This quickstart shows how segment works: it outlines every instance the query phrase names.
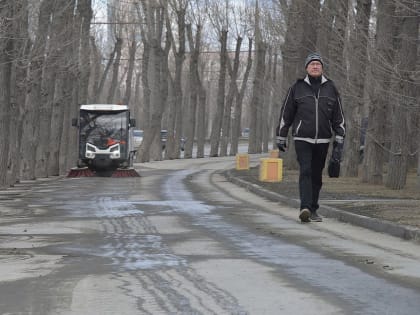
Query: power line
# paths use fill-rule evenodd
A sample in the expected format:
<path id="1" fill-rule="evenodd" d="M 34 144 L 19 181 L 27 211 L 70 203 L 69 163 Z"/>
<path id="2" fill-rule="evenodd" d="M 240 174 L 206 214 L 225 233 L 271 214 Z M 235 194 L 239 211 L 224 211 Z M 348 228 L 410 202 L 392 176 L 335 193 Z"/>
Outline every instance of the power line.
<path id="1" fill-rule="evenodd" d="M 143 22 L 91 22 L 91 24 L 106 25 L 114 25 L 125 24 L 123 25 L 130 24 L 147 24 Z"/>

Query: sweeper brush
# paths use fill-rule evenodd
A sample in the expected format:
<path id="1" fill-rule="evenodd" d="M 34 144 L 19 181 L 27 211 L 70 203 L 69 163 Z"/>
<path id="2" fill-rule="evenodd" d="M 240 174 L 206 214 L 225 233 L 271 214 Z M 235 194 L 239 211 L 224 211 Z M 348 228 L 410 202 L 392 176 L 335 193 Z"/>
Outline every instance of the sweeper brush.
<path id="1" fill-rule="evenodd" d="M 132 168 L 119 168 L 112 171 L 108 170 L 98 171 L 93 171 L 87 167 L 85 168 L 72 168 L 67 176 L 68 177 L 76 178 L 77 177 L 112 177 L 116 178 L 129 177 L 140 177 L 140 176 L 136 170 Z"/>
<path id="2" fill-rule="evenodd" d="M 135 169 L 132 168 L 124 169 L 119 168 L 112 172 L 111 178 L 112 177 L 140 177 L 140 176 Z"/>
<path id="3" fill-rule="evenodd" d="M 95 173 L 87 167 L 81 168 L 80 168 L 74 167 L 76 168 L 72 168 L 68 174 L 67 177 L 94 177 L 95 175 Z"/>

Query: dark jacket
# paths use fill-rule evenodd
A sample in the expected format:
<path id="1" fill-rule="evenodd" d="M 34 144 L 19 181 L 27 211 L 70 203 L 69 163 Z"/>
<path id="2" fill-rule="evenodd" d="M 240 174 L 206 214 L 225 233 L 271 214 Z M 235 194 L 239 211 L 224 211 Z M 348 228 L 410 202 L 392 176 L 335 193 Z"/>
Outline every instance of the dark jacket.
<path id="1" fill-rule="evenodd" d="M 334 132 L 337 139 L 344 139 L 345 135 L 345 121 L 343 111 L 339 94 L 333 82 L 323 76 L 317 96 L 312 90 L 308 76 L 304 79 L 299 79 L 289 90 L 281 110 L 279 121 L 277 128 L 276 133 L 278 139 L 286 139 L 290 126 L 292 126 L 292 134 L 295 140 L 301 140 L 313 143 L 329 143 Z"/>

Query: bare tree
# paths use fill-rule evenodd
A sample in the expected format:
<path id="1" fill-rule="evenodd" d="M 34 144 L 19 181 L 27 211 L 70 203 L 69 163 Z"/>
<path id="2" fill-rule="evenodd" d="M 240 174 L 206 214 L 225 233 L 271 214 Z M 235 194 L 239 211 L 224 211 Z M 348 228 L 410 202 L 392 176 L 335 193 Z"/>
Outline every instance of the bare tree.
<path id="1" fill-rule="evenodd" d="M 416 98 L 416 91 L 413 65 L 416 64 L 418 44 L 419 29 L 418 4 L 414 1 L 404 0 L 400 0 L 397 11 L 399 12 L 398 19 L 400 20 L 401 30 L 398 36 L 400 42 L 400 46 L 398 52 L 398 60 L 396 69 L 398 78 L 396 90 L 402 92 L 395 106 L 393 113 L 391 143 L 391 154 L 389 162 L 388 177 L 387 175 L 386 186 L 392 189 L 403 189 L 406 183 L 408 164 L 408 160 L 410 153 L 410 141 L 409 136 L 410 116 L 418 113 L 418 102 Z"/>
<path id="2" fill-rule="evenodd" d="M 216 114 L 212 122 L 211 136 L 210 141 L 210 156 L 214 157 L 218 155 L 220 139 L 220 135 L 222 130 L 222 118 L 224 110 L 225 102 L 226 77 L 227 65 L 227 36 L 228 32 L 226 29 L 222 29 L 220 33 L 220 69 L 218 81 L 218 88 L 216 106 Z"/>
<path id="3" fill-rule="evenodd" d="M 186 12 L 189 1 L 185 0 L 172 0 L 168 2 L 175 14 L 178 35 L 177 40 L 178 45 L 176 44 L 175 39 L 172 33 L 172 28 L 169 28 L 172 43 L 171 44 L 175 59 L 175 73 L 173 82 L 174 102 L 170 102 L 171 106 L 169 108 L 169 116 L 168 137 L 166 147 L 166 156 L 171 159 L 180 157 L 180 144 L 179 140 L 182 135 L 183 118 L 184 116 L 182 112 L 183 93 L 182 88 L 182 74 L 185 57 L 186 31 Z M 188 111 L 185 115 L 192 115 Z M 187 130 L 194 127 L 190 125 Z M 191 119 L 187 118 L 187 122 Z M 166 22 L 169 26 L 169 21 Z"/>
<path id="4" fill-rule="evenodd" d="M 111 52 L 107 63 L 96 90 L 95 91 L 95 99 L 98 102 L 101 97 L 104 88 L 108 73 L 111 68 L 112 64 L 114 63 L 114 59 L 119 48 L 122 44 L 121 41 L 122 40 L 117 38 L 113 51 Z"/>
<path id="5" fill-rule="evenodd" d="M 190 83 L 189 101 L 188 120 L 188 128 L 186 128 L 186 140 L 184 156 L 186 158 L 192 158 L 193 145 L 197 126 L 197 130 L 203 129 L 199 131 L 200 136 L 205 134 L 200 131 L 204 131 L 204 125 L 201 119 L 204 119 L 204 116 L 200 116 L 200 123 L 196 124 L 197 103 L 199 103 L 199 107 L 203 107 L 206 105 L 199 102 L 200 90 L 202 85 L 199 73 L 199 58 L 201 43 L 201 33 L 202 27 L 200 24 L 196 26 L 196 33 L 194 37 L 191 24 L 187 24 L 187 33 L 190 51 L 189 85 Z M 200 114 L 205 112 L 201 109 Z"/>
<path id="6" fill-rule="evenodd" d="M 255 57 L 256 61 L 253 88 L 252 91 L 252 97 L 250 107 L 250 114 L 252 118 L 250 125 L 249 144 L 248 153 L 262 153 L 262 124 L 264 100 L 264 81 L 266 68 L 265 61 L 266 57 L 267 45 L 263 40 L 259 21 L 260 17 L 259 7 L 257 0 L 255 11 L 255 30 L 256 52 Z"/>
<path id="7" fill-rule="evenodd" d="M 228 58 L 228 71 L 230 76 L 230 80 L 225 106 L 222 124 L 222 135 L 220 149 L 220 156 L 226 156 L 227 154 L 228 144 L 230 136 L 231 124 L 231 117 L 233 110 L 233 104 L 234 100 L 237 95 L 237 91 L 238 89 L 237 84 L 237 80 L 239 73 L 240 60 L 240 56 L 242 41 L 242 37 L 238 36 L 236 40 L 236 46 L 235 53 L 233 61 L 233 66 L 231 65 L 230 58 Z"/>
<path id="8" fill-rule="evenodd" d="M 350 48 L 351 52 L 349 55 L 351 67 L 349 69 L 347 90 L 344 96 L 344 101 L 346 105 L 346 125 L 347 123 L 346 150 L 345 159 L 343 165 L 343 171 L 347 176 L 356 177 L 358 176 L 360 138 L 361 112 L 364 101 L 364 92 L 367 58 L 367 45 L 369 34 L 369 21 L 371 14 L 371 10 L 372 0 L 357 0 L 355 25 L 350 36 Z"/>
<path id="9" fill-rule="evenodd" d="M 341 0 L 326 0 L 321 8 L 321 17 L 319 25 L 319 30 L 320 36 L 317 36 L 317 42 L 316 46 L 318 51 L 323 57 L 324 60 L 329 60 L 329 44 L 333 39 L 333 28 L 336 16 L 334 16 L 335 8 L 338 2 L 341 2 Z M 328 71 L 329 64 L 324 64 L 324 70 Z M 344 0 L 348 2 L 348 0 Z"/>
<path id="10" fill-rule="evenodd" d="M 263 93 L 264 89 L 265 65 L 265 60 L 267 47 L 265 43 L 256 39 L 256 64 L 254 82 L 252 93 L 251 104 L 250 106 L 251 108 L 250 116 L 253 117 L 250 124 L 249 145 L 248 153 L 262 153 L 262 125 L 264 98 Z"/>
<path id="11" fill-rule="evenodd" d="M 300 11 L 301 7 L 301 0 L 292 0 L 288 7 L 286 31 L 284 42 L 281 49 L 283 70 L 283 74 L 281 86 L 282 95 L 278 102 L 280 103 L 277 107 L 282 108 L 281 100 L 285 99 L 287 91 L 292 83 L 296 80 L 299 67 L 301 64 L 301 60 L 296 56 L 299 56 L 300 42 L 301 34 L 303 30 L 301 23 L 302 19 Z M 289 149 L 288 154 L 285 155 L 284 160 L 288 167 L 292 169 L 297 167 L 296 156 L 293 149 L 293 141 L 289 141 Z"/>
<path id="12" fill-rule="evenodd" d="M 198 103 L 197 114 L 197 158 L 204 158 L 204 151 L 206 131 L 206 126 L 208 121 L 205 120 L 206 114 L 207 97 L 207 93 L 203 83 L 203 79 L 204 75 L 202 70 L 201 73 L 201 78 L 199 77 L 198 85 L 199 87 Z"/>
<path id="13" fill-rule="evenodd" d="M 242 80 L 241 86 L 236 96 L 235 100 L 234 113 L 234 117 L 232 123 L 232 141 L 230 149 L 230 155 L 236 155 L 238 151 L 238 141 L 240 134 L 241 121 L 242 113 L 242 109 L 243 101 L 245 93 L 245 90 L 247 86 L 249 76 L 252 66 L 252 53 L 253 45 L 252 38 L 248 38 L 248 50 L 247 63 L 245 71 Z"/>
<path id="14" fill-rule="evenodd" d="M 13 32 L 13 24 L 14 4 L 10 2 L 6 3 L 3 0 L 0 4 L 0 18 L 2 21 L 2 26 L 0 29 L 0 46 L 2 53 L 0 57 L 0 105 L 0 129 L 3 139 L 7 139 L 10 131 L 10 117 L 11 95 L 11 90 L 13 55 L 13 37 L 9 37 Z M 8 141 L 2 140 L 0 143 L 0 174 L 7 174 L 7 169 L 9 146 Z M 0 176 L 0 188 L 4 188 L 7 183 L 7 176 Z"/>
<path id="15" fill-rule="evenodd" d="M 144 33 L 145 37 L 143 41 L 150 49 L 149 59 L 151 84 L 150 82 L 150 106 L 151 114 L 148 129 L 145 129 L 144 138 L 140 148 L 138 157 L 140 161 L 146 161 L 150 158 L 154 160 L 162 160 L 162 150 L 160 137 L 161 123 L 163 112 L 167 101 L 169 69 L 168 68 L 168 56 L 171 45 L 169 31 L 166 32 L 165 40 L 162 39 L 165 25 L 168 28 L 166 15 L 167 13 L 164 7 L 156 3 L 151 3 L 147 1 L 142 1 L 141 3 L 145 18 L 147 30 Z M 161 47 L 163 41 L 165 46 Z"/>
<path id="16" fill-rule="evenodd" d="M 36 164 L 35 177 L 45 177 L 50 175 L 48 172 L 48 162 L 50 158 L 51 117 L 52 113 L 53 102 L 55 91 L 55 85 L 58 65 L 57 64 L 59 51 L 62 43 L 58 39 L 63 35 L 52 31 L 53 30 L 58 30 L 61 28 L 56 28 L 58 19 L 54 18 L 57 16 L 53 13 L 52 25 L 51 26 L 51 34 L 49 38 L 49 43 L 47 51 L 45 55 L 45 59 L 42 77 L 41 88 L 41 97 L 39 123 L 39 138 L 43 140 L 38 143 L 36 150 Z M 58 8 L 53 7 L 54 11 Z"/>
<path id="17" fill-rule="evenodd" d="M 378 2 L 377 12 L 376 31 L 375 47 L 371 55 L 371 63 L 373 79 L 371 83 L 370 103 L 368 117 L 368 127 L 365 133 L 365 139 L 363 169 L 362 179 L 373 184 L 382 184 L 383 180 L 384 162 L 386 161 L 387 151 L 384 146 L 388 128 L 387 122 L 389 118 L 387 114 L 390 110 L 389 105 L 389 90 L 391 82 L 391 75 L 393 67 L 394 55 L 393 35 L 395 31 L 395 1 L 389 0 Z"/>
<path id="18" fill-rule="evenodd" d="M 22 179 L 35 179 L 36 151 L 39 140 L 39 127 L 40 107 L 42 103 L 41 96 L 42 71 L 44 65 L 48 34 L 49 34 L 49 23 L 50 23 L 53 5 L 53 0 L 44 0 L 41 4 L 39 11 L 38 27 L 34 44 L 31 50 L 29 74 L 27 89 L 27 96 L 25 104 L 24 115 L 22 140 L 21 153 L 22 157 L 21 172 Z"/>
<path id="19" fill-rule="evenodd" d="M 123 42 L 122 38 L 118 36 L 117 39 L 115 47 L 116 54 L 113 63 L 112 70 L 112 76 L 110 84 L 110 87 L 107 95 L 106 102 L 110 104 L 114 103 L 115 97 L 115 93 L 118 86 L 118 78 L 120 67 L 120 63 L 122 51 L 122 46 Z"/>
<path id="20" fill-rule="evenodd" d="M 345 45 L 346 41 L 346 33 L 348 21 L 349 4 L 349 0 L 336 0 L 333 6 L 334 23 L 332 27 L 331 37 L 328 46 L 328 56 L 329 56 L 327 68 L 327 75 L 330 76 L 338 87 L 339 91 L 344 91 L 347 72 L 346 65 L 344 58 Z"/>
<path id="21" fill-rule="evenodd" d="M 26 90 L 26 82 L 29 54 L 31 46 L 31 41 L 29 35 L 29 26 L 28 19 L 29 13 L 27 0 L 14 1 L 15 8 L 13 14 L 13 29 L 12 33 L 14 38 L 13 49 L 14 58 L 12 66 L 10 110 L 10 133 L 2 138 L 9 141 L 7 170 L 8 170 L 6 183 L 12 185 L 20 180 L 20 149 L 22 133 L 23 110 L 25 102 Z M 8 63 L 1 62 L 0 64 L 6 66 Z M 4 57 L 11 57 L 7 53 Z M 5 86 L 4 90 L 6 94 L 7 89 Z M 6 37 L 2 36 L 0 37 L 6 39 Z M 6 70 L 3 74 L 7 74 Z"/>
<path id="22" fill-rule="evenodd" d="M 90 36 L 90 63 L 91 67 L 89 79 L 89 90 L 88 103 L 98 103 L 98 91 L 100 95 L 99 86 L 101 78 L 102 66 L 102 56 L 100 51 L 97 46 L 94 36 Z"/>
<path id="23" fill-rule="evenodd" d="M 265 74 L 265 82 L 263 94 L 263 100 L 262 125 L 262 152 L 268 152 L 269 148 L 269 143 L 273 138 L 273 131 L 276 127 L 273 127 L 272 113 L 273 103 L 273 92 L 274 88 L 273 83 L 273 68 L 275 68 L 275 55 L 273 52 L 273 46 L 269 45 L 267 51 L 267 60 L 268 58 Z"/>
<path id="24" fill-rule="evenodd" d="M 77 116 L 79 104 L 79 89 L 78 82 L 80 77 L 79 74 L 79 58 L 80 34 L 79 30 L 81 25 L 80 16 L 76 15 L 76 6 L 77 0 L 72 1 L 74 2 L 68 2 L 65 12 L 65 35 L 64 37 L 68 43 L 68 47 L 64 50 L 63 54 L 64 60 L 66 60 L 65 66 L 66 72 L 66 79 L 65 94 L 63 106 L 63 112 L 62 130 L 60 144 L 60 165 L 59 174 L 65 174 L 72 167 L 76 164 L 78 146 L 76 137 L 77 133 L 75 128 L 70 128 L 71 124 L 71 118 Z"/>
<path id="25" fill-rule="evenodd" d="M 56 0 L 55 13 L 52 23 L 54 32 L 51 41 L 51 46 L 57 47 L 56 61 L 57 63 L 57 73 L 55 83 L 55 89 L 53 101 L 50 135 L 50 153 L 48 163 L 48 174 L 53 175 L 59 175 L 66 171 L 68 159 L 67 150 L 69 146 L 68 141 L 69 118 L 72 112 L 70 107 L 73 100 L 73 86 L 75 79 L 69 72 L 74 61 L 73 57 L 73 23 L 74 1 Z M 65 122 L 68 123 L 64 129 Z"/>
<path id="26" fill-rule="evenodd" d="M 134 103 L 133 110 L 133 116 L 136 120 L 136 124 L 137 128 L 142 128 L 140 114 L 141 105 L 140 107 L 141 102 L 140 98 L 141 90 L 141 71 L 137 71 L 137 73 L 135 73 L 134 94 L 134 100 L 131 102 Z"/>
<path id="27" fill-rule="evenodd" d="M 222 132 L 222 122 L 225 105 L 226 82 L 227 68 L 227 57 L 228 59 L 227 50 L 228 39 L 229 11 L 229 0 L 223 1 L 212 1 L 210 6 L 208 6 L 209 18 L 216 33 L 220 44 L 218 81 L 217 88 L 216 111 L 211 123 L 210 148 L 210 156 L 214 157 L 219 155 L 220 136 Z"/>
<path id="28" fill-rule="evenodd" d="M 131 32 L 131 42 L 128 50 L 129 60 L 125 85 L 125 92 L 123 100 L 123 104 L 125 104 L 129 105 L 130 103 L 131 96 L 132 90 L 132 80 L 134 72 L 135 63 L 135 59 L 137 47 L 137 43 L 135 37 L 135 33 L 133 29 Z"/>
<path id="29" fill-rule="evenodd" d="M 77 11 L 80 18 L 81 25 L 80 28 L 80 61 L 79 66 L 80 76 L 79 91 L 80 91 L 78 104 L 86 104 L 88 100 L 88 91 L 90 72 L 90 47 L 90 30 L 92 15 L 92 0 L 79 0 L 77 4 Z"/>
<path id="30" fill-rule="evenodd" d="M 141 87 L 143 94 L 141 105 L 139 109 L 139 118 L 140 125 L 145 131 L 145 138 L 149 132 L 150 134 L 151 108 L 151 90 L 149 76 L 149 66 L 151 59 L 151 47 L 149 29 L 153 17 L 150 12 L 151 9 L 149 9 L 145 2 L 141 2 L 141 6 L 136 4 L 137 17 L 140 22 L 139 26 L 141 33 L 141 37 L 143 49 L 141 61 L 140 73 Z M 141 154 L 137 154 L 137 161 L 149 161 L 149 151 L 142 148 L 146 145 L 142 144 L 140 151 Z"/>

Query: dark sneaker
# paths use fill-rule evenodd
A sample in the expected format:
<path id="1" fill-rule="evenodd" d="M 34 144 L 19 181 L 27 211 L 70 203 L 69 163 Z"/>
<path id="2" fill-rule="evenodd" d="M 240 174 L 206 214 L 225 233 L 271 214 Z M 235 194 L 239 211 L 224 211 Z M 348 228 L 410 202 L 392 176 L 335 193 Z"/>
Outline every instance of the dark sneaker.
<path id="1" fill-rule="evenodd" d="M 323 221 L 322 217 L 317 214 L 316 212 L 312 212 L 310 216 L 310 220 L 316 222 L 321 222 Z"/>
<path id="2" fill-rule="evenodd" d="M 311 213 L 308 208 L 307 210 L 306 208 L 300 211 L 299 217 L 302 223 L 303 222 L 310 222 L 310 219 Z"/>

